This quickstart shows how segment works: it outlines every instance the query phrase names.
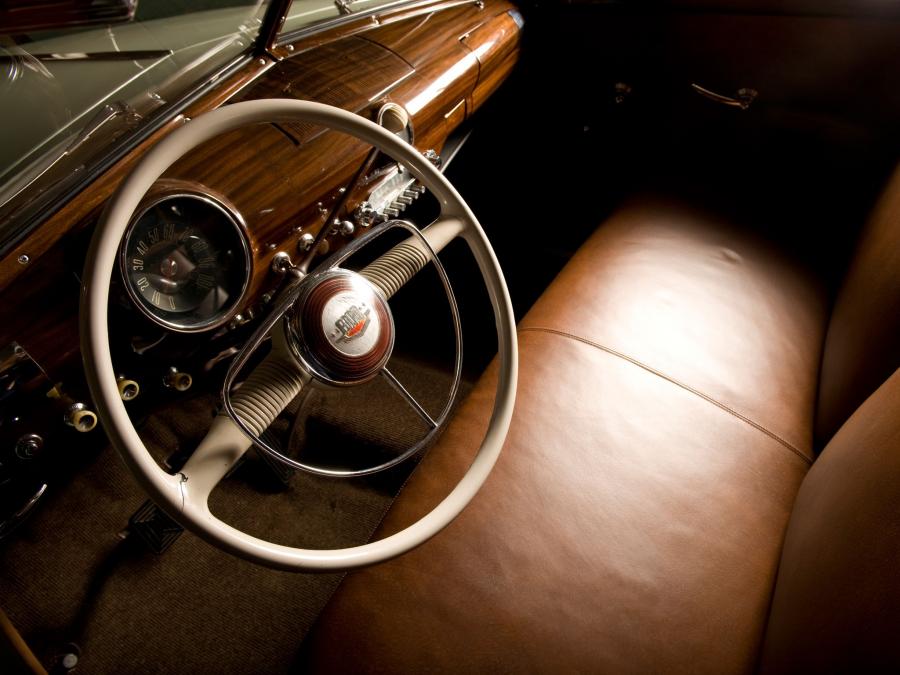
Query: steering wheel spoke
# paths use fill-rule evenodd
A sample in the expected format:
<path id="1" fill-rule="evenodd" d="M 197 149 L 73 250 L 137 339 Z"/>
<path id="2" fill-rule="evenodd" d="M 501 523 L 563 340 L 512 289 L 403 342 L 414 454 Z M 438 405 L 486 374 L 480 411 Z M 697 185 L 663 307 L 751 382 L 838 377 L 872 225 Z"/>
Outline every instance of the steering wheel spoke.
<path id="1" fill-rule="evenodd" d="M 433 429 L 437 429 L 439 425 L 418 401 L 387 367 L 382 369 L 381 374 L 394 390 L 398 392 L 409 404 L 416 413 Z"/>
<path id="2" fill-rule="evenodd" d="M 304 385 L 309 381 L 309 375 L 302 371 L 277 342 L 271 353 L 253 370 L 229 401 L 236 419 L 226 414 L 217 415 L 209 431 L 180 472 L 183 493 L 199 505 L 205 501 L 214 488 L 237 463 L 254 442 L 248 433 L 248 429 L 258 438 L 264 432 L 299 393 Z"/>

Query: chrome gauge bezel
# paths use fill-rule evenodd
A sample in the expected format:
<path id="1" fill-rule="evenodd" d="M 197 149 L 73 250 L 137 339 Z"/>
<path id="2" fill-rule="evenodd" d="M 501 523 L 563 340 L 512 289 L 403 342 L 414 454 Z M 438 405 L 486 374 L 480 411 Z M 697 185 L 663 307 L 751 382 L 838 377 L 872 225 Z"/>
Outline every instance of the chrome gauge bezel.
<path id="1" fill-rule="evenodd" d="M 177 333 L 195 333 L 215 329 L 227 323 L 234 315 L 246 297 L 252 276 L 252 265 L 253 259 L 245 221 L 237 210 L 211 194 L 191 191 L 178 191 L 160 194 L 149 201 L 133 216 L 127 227 L 120 243 L 119 258 L 119 272 L 132 304 L 146 317 L 158 325 Z M 177 321 L 168 320 L 156 314 L 147 306 L 134 287 L 129 277 L 128 262 L 128 242 L 138 221 L 151 210 L 164 203 L 177 199 L 191 199 L 203 202 L 221 212 L 233 228 L 240 242 L 244 258 L 244 266 L 245 272 L 240 291 L 234 299 L 208 320 L 196 324 L 186 325 Z"/>

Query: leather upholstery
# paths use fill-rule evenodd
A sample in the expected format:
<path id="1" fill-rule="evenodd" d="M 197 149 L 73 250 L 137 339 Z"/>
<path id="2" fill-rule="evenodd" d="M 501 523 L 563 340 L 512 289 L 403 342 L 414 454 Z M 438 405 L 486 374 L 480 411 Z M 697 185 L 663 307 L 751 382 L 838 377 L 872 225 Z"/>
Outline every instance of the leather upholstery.
<path id="1" fill-rule="evenodd" d="M 460 517 L 436 538 L 396 561 L 349 575 L 308 640 L 303 658 L 309 668 L 343 672 L 493 671 L 740 672 L 753 668 L 760 646 L 784 531 L 794 498 L 809 465 L 815 382 L 824 328 L 824 301 L 816 285 L 763 245 L 679 206 L 634 205 L 616 215 L 595 234 L 521 323 L 519 396 L 506 447 L 487 484 Z M 408 483 L 380 530 L 382 537 L 419 518 L 445 496 L 465 470 L 486 422 L 494 380 L 490 370 Z"/>
<path id="2" fill-rule="evenodd" d="M 622 353 L 699 392 L 746 419 L 790 449 L 812 458 L 811 431 L 819 365 L 827 315 L 827 299 L 823 287 L 769 245 L 737 230 L 726 221 L 676 203 L 643 199 L 616 212 L 581 248 L 520 326 L 550 328 L 583 337 Z"/>
<path id="3" fill-rule="evenodd" d="M 860 404 L 900 366 L 900 167 L 890 180 L 866 227 L 844 283 L 839 293 L 829 325 L 823 361 L 815 427 L 817 441 L 823 446 Z"/>
<path id="4" fill-rule="evenodd" d="M 788 529 L 763 653 L 762 670 L 768 673 L 876 672 L 900 672 L 900 601 L 900 430 L 900 373 L 899 369 L 855 412 L 823 451 L 802 485 Z"/>

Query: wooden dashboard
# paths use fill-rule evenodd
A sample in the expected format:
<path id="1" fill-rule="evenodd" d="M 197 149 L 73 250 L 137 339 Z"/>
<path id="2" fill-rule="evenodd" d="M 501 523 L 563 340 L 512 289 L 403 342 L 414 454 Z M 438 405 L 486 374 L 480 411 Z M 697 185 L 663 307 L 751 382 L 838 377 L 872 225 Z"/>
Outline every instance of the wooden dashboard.
<path id="1" fill-rule="evenodd" d="M 502 0 L 422 3 L 347 22 L 338 27 L 275 48 L 273 56 L 258 57 L 177 116 L 40 226 L 0 261 L 0 284 L 7 299 L 0 311 L 0 344 L 19 343 L 53 382 L 63 381 L 67 390 L 86 395 L 81 377 L 78 332 L 78 312 L 81 266 L 90 230 L 104 204 L 124 175 L 157 140 L 192 117 L 232 101 L 277 97 L 313 100 L 341 107 L 372 119 L 386 102 L 395 102 L 407 110 L 413 134 L 412 143 L 421 151 L 441 151 L 448 136 L 478 108 L 510 72 L 518 57 L 521 19 L 512 5 Z M 365 198 L 365 193 L 343 195 L 369 150 L 353 138 L 300 125 L 268 125 L 239 130 L 198 148 L 173 166 L 159 182 L 159 191 L 184 188 L 206 191 L 228 200 L 243 217 L 252 251 L 250 289 L 232 313 L 245 315 L 272 286 L 271 260 L 279 250 L 297 255 L 300 236 L 313 235 L 322 250 L 333 250 L 349 237 L 322 231 L 336 217 L 343 217 Z"/>

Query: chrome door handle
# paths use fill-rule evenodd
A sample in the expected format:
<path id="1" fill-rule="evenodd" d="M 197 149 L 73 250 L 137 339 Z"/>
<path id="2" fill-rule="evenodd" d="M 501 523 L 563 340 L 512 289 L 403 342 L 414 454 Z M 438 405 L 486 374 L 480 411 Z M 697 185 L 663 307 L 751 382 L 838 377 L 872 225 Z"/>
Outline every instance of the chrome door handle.
<path id="1" fill-rule="evenodd" d="M 691 86 L 695 92 L 711 100 L 726 106 L 739 108 L 746 111 L 758 95 L 757 91 L 751 88 L 742 88 L 737 91 L 734 97 L 725 96 L 707 89 L 693 82 Z"/>

